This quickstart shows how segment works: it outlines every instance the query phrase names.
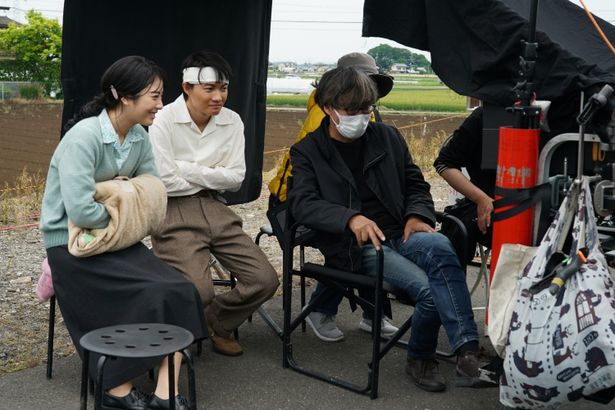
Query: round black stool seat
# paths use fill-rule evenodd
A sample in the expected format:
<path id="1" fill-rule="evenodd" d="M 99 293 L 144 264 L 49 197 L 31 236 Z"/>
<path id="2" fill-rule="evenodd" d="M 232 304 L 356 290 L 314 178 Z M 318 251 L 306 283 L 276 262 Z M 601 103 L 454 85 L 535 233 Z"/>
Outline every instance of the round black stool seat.
<path id="1" fill-rule="evenodd" d="M 146 358 L 167 355 L 181 350 L 192 344 L 194 338 L 191 332 L 180 327 L 172 325 L 150 323 L 148 324 L 133 324 L 112 326 L 95 330 L 84 335 L 80 341 L 80 345 L 87 350 L 108 356 L 128 358 Z"/>
<path id="2" fill-rule="evenodd" d="M 174 325 L 151 323 L 117 325 L 98 329 L 89 332 L 82 337 L 79 342 L 83 350 L 83 354 L 81 390 L 81 409 L 85 410 L 87 406 L 87 385 L 89 361 L 89 356 L 91 352 L 99 354 L 95 384 L 95 409 L 100 410 L 103 394 L 102 383 L 105 363 L 108 358 L 128 358 L 135 359 L 164 357 L 168 358 L 169 397 L 175 397 L 174 380 L 174 354 L 179 351 L 186 359 L 189 381 L 190 409 L 196 409 L 196 396 L 194 374 L 191 355 L 186 348 L 194 342 L 194 336 L 190 331 Z M 170 409 L 175 410 L 175 400 L 169 400 Z"/>

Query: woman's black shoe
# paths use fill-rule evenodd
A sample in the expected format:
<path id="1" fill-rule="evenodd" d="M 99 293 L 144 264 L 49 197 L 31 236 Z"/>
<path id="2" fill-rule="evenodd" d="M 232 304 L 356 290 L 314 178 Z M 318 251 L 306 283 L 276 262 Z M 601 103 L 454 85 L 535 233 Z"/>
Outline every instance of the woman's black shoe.
<path id="1" fill-rule="evenodd" d="M 147 405 L 146 410 L 170 410 L 170 404 L 168 399 L 162 399 L 158 397 L 153 393 L 149 402 Z M 189 410 L 188 401 L 184 397 L 180 395 L 175 395 L 175 410 Z"/>
<path id="2" fill-rule="evenodd" d="M 102 401 L 102 410 L 145 410 L 147 402 L 145 396 L 137 389 L 134 387 L 128 395 L 121 397 L 114 396 L 105 391 Z"/>

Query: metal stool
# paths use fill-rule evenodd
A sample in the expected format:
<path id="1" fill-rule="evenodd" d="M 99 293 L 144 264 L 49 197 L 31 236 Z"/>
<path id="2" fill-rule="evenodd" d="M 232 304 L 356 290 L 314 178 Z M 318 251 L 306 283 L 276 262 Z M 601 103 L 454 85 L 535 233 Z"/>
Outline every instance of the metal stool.
<path id="1" fill-rule="evenodd" d="M 186 359 L 189 381 L 189 397 L 191 410 L 196 410 L 196 397 L 194 371 L 191 355 L 186 349 L 194 340 L 192 333 L 180 327 L 171 325 L 147 323 L 112 326 L 95 330 L 87 333 L 81 338 L 79 343 L 84 350 L 83 354 L 81 388 L 81 409 L 85 410 L 87 406 L 87 387 L 89 360 L 90 351 L 101 355 L 97 363 L 97 376 L 95 382 L 95 409 L 100 410 L 103 396 L 103 390 L 102 386 L 104 366 L 108 358 L 149 358 L 163 356 L 168 357 L 169 397 L 170 410 L 175 410 L 175 401 L 174 362 L 173 357 L 176 352 L 181 352 Z"/>

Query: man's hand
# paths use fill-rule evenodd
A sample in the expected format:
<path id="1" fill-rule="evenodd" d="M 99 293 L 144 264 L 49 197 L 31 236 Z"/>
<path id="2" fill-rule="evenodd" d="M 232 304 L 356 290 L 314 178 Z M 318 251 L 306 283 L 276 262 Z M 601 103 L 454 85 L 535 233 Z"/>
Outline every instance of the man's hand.
<path id="1" fill-rule="evenodd" d="M 416 232 L 424 232 L 431 233 L 436 232 L 435 229 L 418 217 L 411 216 L 406 222 L 404 229 L 403 239 L 405 243 L 411 235 Z"/>
<path id="2" fill-rule="evenodd" d="M 493 199 L 486 195 L 485 195 L 476 203 L 477 209 L 477 223 L 480 231 L 485 235 L 491 223 L 491 215 L 494 209 L 493 204 Z"/>
<path id="3" fill-rule="evenodd" d="M 382 241 L 386 239 L 384 235 L 375 222 L 358 213 L 349 219 L 348 223 L 348 227 L 354 234 L 360 247 L 368 241 L 371 241 L 376 250 L 380 250 Z"/>

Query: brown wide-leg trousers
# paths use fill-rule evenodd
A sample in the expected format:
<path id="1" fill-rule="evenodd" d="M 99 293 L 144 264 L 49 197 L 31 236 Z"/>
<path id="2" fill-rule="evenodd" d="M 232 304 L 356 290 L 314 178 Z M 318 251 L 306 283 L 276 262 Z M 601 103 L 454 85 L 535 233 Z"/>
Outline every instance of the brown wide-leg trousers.
<path id="1" fill-rule="evenodd" d="M 153 250 L 156 255 L 179 271 L 187 278 L 195 284 L 203 303 L 209 326 L 220 336 L 227 337 L 261 305 L 274 294 L 279 284 L 276 272 L 262 251 L 242 229 L 242 219 L 220 201 L 211 197 L 169 197 L 165 222 L 160 232 L 152 237 Z M 215 295 L 209 264 L 211 254 L 237 278 L 237 286 L 224 294 Z"/>

